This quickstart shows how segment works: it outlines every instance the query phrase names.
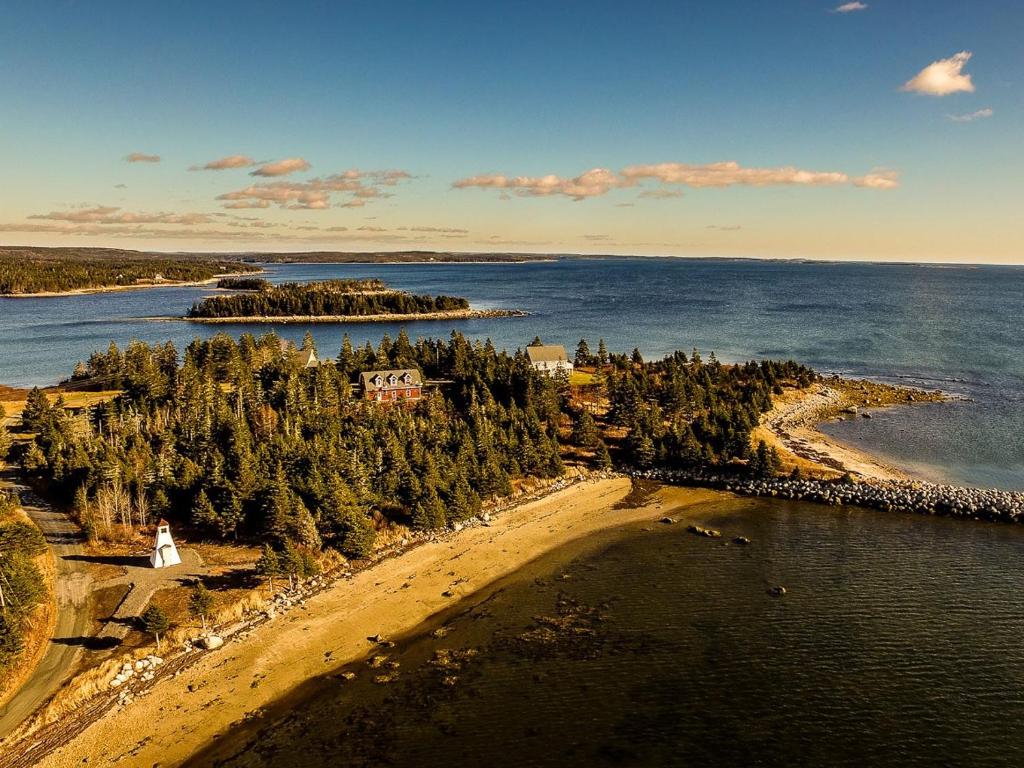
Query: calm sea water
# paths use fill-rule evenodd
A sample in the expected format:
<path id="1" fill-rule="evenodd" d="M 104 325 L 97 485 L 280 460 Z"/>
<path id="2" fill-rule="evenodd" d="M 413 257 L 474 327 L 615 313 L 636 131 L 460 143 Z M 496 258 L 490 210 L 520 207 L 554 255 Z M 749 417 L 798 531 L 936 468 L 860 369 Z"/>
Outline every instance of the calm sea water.
<path id="1" fill-rule="evenodd" d="M 822 370 L 869 376 L 949 391 L 972 400 L 954 405 L 895 412 L 873 420 L 835 425 L 835 434 L 871 449 L 924 476 L 986 486 L 1024 489 L 1024 268 L 850 264 L 624 258 L 507 265 L 276 265 L 269 267 L 272 281 L 377 276 L 408 291 L 464 295 L 477 307 L 520 308 L 532 313 L 528 318 L 405 324 L 410 335 L 446 335 L 454 328 L 513 350 L 536 336 L 572 347 L 584 336 L 594 347 L 601 336 L 612 350 L 630 350 L 636 345 L 648 358 L 695 346 L 729 361 L 766 357 L 792 357 Z M 75 362 L 113 340 L 123 344 L 134 338 L 152 342 L 172 339 L 182 348 L 190 339 L 226 330 L 232 333 L 269 331 L 270 325 L 217 327 L 177 322 L 147 322 L 138 318 L 183 314 L 193 301 L 210 292 L 208 288 L 168 288 L 52 299 L 0 299 L 0 383 L 11 385 L 49 384 L 69 374 Z M 357 342 L 399 332 L 398 325 L 312 326 L 321 353 L 334 354 L 345 331 Z M 275 328 L 283 337 L 300 340 L 307 327 L 294 324 Z"/>
<path id="2" fill-rule="evenodd" d="M 754 543 L 743 548 L 689 535 L 682 526 L 634 526 L 579 553 L 571 548 L 550 554 L 483 594 L 475 596 L 385 653 L 401 664 L 397 680 L 380 686 L 365 662 L 350 666 L 357 679 L 344 683 L 337 674 L 308 684 L 194 758 L 190 765 L 242 768 L 323 766 L 603 766 L 1018 766 L 1024 764 L 1024 645 L 1024 595 L 1019 588 L 1024 528 L 763 500 L 734 499 L 713 503 L 701 513 L 726 535 L 748 535 Z M 476 651 L 455 669 L 432 666 L 429 661 L 439 649 Z M 773 584 L 789 589 L 782 599 L 766 594 Z M 431 635 L 437 625 L 450 630 L 443 639 Z"/>

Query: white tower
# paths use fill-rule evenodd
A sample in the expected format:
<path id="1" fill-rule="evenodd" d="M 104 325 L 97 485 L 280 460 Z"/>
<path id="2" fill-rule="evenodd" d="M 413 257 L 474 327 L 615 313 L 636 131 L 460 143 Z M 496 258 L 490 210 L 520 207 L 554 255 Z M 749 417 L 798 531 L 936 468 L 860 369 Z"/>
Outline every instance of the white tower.
<path id="1" fill-rule="evenodd" d="M 166 520 L 161 519 L 158 524 L 153 553 L 150 558 L 151 563 L 154 568 L 159 568 L 179 565 L 181 561 L 169 530 L 169 525 Z"/>

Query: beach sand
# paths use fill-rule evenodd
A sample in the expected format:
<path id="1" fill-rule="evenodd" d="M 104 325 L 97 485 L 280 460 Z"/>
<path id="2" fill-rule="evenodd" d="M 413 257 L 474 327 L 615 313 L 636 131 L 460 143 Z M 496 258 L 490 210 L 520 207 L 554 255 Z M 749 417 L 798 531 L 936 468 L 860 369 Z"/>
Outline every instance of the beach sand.
<path id="1" fill-rule="evenodd" d="M 819 424 L 835 419 L 836 415 L 853 404 L 848 392 L 834 386 L 817 384 L 807 391 L 790 391 L 774 398 L 774 406 L 762 419 L 760 427 L 755 431 L 755 440 L 762 439 L 778 448 L 783 456 L 785 468 L 794 464 L 810 475 L 838 476 L 846 472 L 865 479 L 886 480 L 898 480 L 909 479 L 906 474 L 876 457 L 823 433 L 817 428 Z M 885 404 L 890 407 L 896 404 Z"/>
<path id="2" fill-rule="evenodd" d="M 307 679 L 329 673 L 372 652 L 376 646 L 366 638 L 380 634 L 387 638 L 410 631 L 460 598 L 479 591 L 546 552 L 602 531 L 637 522 L 653 523 L 670 513 L 682 522 L 698 515 L 703 503 L 722 498 L 720 492 L 666 487 L 646 498 L 631 493 L 632 484 L 626 477 L 585 481 L 497 515 L 488 526 L 477 526 L 422 544 L 338 583 L 235 643 L 209 654 L 125 709 L 108 713 L 68 744 L 37 763 L 50 768 L 90 765 L 175 766 L 231 728 L 233 724 L 282 696 Z"/>

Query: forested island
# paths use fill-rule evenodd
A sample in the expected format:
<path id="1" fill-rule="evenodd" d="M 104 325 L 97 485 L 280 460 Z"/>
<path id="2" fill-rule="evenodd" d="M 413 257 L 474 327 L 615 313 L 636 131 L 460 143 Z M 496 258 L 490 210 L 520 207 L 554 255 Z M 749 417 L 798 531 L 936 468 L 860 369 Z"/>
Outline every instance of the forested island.
<path id="1" fill-rule="evenodd" d="M 469 302 L 463 297 L 416 295 L 389 288 L 384 282 L 376 279 L 346 279 L 304 283 L 287 283 L 279 285 L 262 285 L 250 292 L 208 297 L 194 304 L 187 314 L 187 319 L 199 321 L 228 322 L 296 318 L 339 322 L 361 318 L 408 319 L 436 317 L 449 318 L 471 314 Z"/>
<path id="2" fill-rule="evenodd" d="M 269 289 L 272 286 L 270 282 L 262 278 L 233 276 L 219 279 L 216 284 L 217 289 L 239 291 L 257 291 Z"/>
<path id="3" fill-rule="evenodd" d="M 112 249 L 49 249 L 0 247 L 0 296 L 44 295 L 174 284 L 206 282 L 226 273 L 260 272 L 259 266 L 225 258 L 201 258 L 146 254 Z"/>

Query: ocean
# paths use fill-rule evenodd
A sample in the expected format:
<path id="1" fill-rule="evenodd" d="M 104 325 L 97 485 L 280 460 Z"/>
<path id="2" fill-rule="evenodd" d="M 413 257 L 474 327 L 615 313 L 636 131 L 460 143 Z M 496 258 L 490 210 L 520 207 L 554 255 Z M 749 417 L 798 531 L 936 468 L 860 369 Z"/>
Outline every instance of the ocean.
<path id="1" fill-rule="evenodd" d="M 195 755 L 190 765 L 240 768 L 324 766 L 663 766 L 1015 766 L 1024 764 L 1024 739 L 1017 724 L 1024 715 L 1024 596 L 1019 587 L 1024 528 L 724 495 L 699 511 L 702 523 L 723 530 L 723 540 L 693 537 L 681 525 L 629 525 L 551 552 L 409 633 L 384 653 L 400 664 L 398 676 L 382 685 L 363 659 L 348 668 L 356 678 L 346 682 L 337 672 L 312 680 Z M 272 281 L 379 276 L 401 290 L 466 296 L 478 308 L 526 309 L 529 317 L 405 324 L 410 336 L 447 336 L 452 330 L 514 350 L 537 336 L 573 349 L 579 338 L 650 358 L 696 347 L 725 361 L 792 357 L 819 370 L 944 390 L 958 397 L 952 403 L 894 409 L 828 426 L 826 430 L 925 478 L 1024 490 L 1024 268 L 615 258 L 490 265 L 271 265 Z M 211 326 L 145 319 L 181 314 L 210 288 L 164 288 L 53 299 L 0 299 L 0 384 L 48 385 L 70 374 L 75 362 L 113 342 L 173 340 L 181 350 L 194 336 L 274 330 L 296 342 L 310 329 L 323 356 L 335 354 L 346 331 L 356 344 L 399 333 L 397 324 Z M 727 543 L 738 534 L 753 540 L 746 548 Z M 788 588 L 781 599 L 767 593 L 776 584 Z"/>
<path id="2" fill-rule="evenodd" d="M 520 264 L 270 265 L 268 278 L 276 282 L 376 276 L 403 290 L 467 296 L 475 307 L 525 309 L 529 317 L 403 324 L 410 336 L 447 336 L 453 329 L 511 350 L 525 345 L 536 335 L 571 349 L 584 336 L 593 348 L 602 337 L 612 351 L 629 351 L 636 347 L 648 358 L 695 347 L 729 362 L 763 357 L 794 358 L 820 370 L 944 390 L 962 399 L 951 404 L 890 411 L 873 418 L 830 425 L 828 431 L 923 478 L 989 487 L 1024 489 L 1024 268 L 1007 267 L 648 258 L 560 259 L 549 262 Z M 357 343 L 399 333 L 397 324 L 212 326 L 144 318 L 182 315 L 193 302 L 210 292 L 209 287 L 171 288 L 41 299 L 0 299 L 0 385 L 49 385 L 69 375 L 75 362 L 115 341 L 122 346 L 133 338 L 149 342 L 174 341 L 181 350 L 195 336 L 276 330 L 281 336 L 298 341 L 310 329 L 322 354 L 335 355 L 345 332 Z"/>
<path id="3" fill-rule="evenodd" d="M 495 768 L 594 766 L 846 767 L 1018 766 L 1023 764 L 1024 670 L 1024 595 L 1018 587 L 1024 528 L 760 499 L 737 499 L 724 496 L 700 509 L 700 518 L 724 533 L 722 541 L 692 536 L 683 525 L 633 525 L 550 553 L 422 626 L 389 649 L 368 650 L 368 658 L 310 681 L 201 751 L 186 765 L 198 768 L 284 768 L 485 765 Z M 386 684 L 375 679 L 398 661 L 397 677 Z M 749 547 L 728 543 L 737 534 L 751 538 Z M 378 668 L 367 662 L 375 653 L 388 656 Z M 782 598 L 767 594 L 777 584 L 788 590 Z"/>

